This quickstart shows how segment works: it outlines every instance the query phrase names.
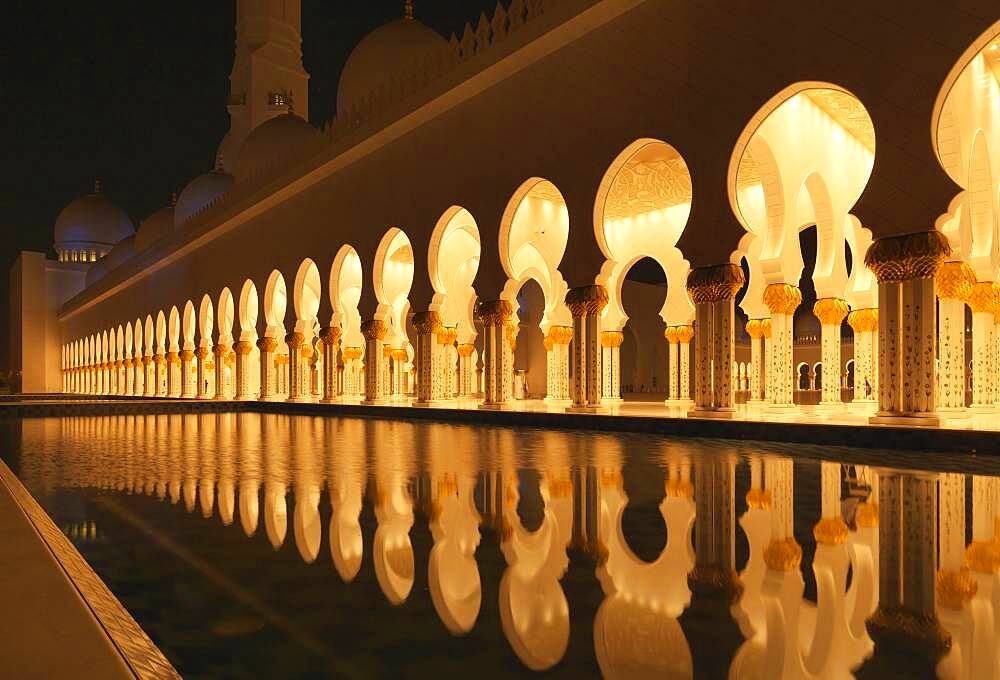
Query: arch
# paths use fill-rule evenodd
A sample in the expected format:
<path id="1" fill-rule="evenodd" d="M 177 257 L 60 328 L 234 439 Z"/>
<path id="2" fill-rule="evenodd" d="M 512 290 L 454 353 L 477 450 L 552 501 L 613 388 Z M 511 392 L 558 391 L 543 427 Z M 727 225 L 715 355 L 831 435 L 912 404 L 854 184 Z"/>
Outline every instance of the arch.
<path id="1" fill-rule="evenodd" d="M 181 332 L 180 313 L 176 306 L 172 306 L 169 311 L 168 322 L 168 350 L 172 352 L 179 352 L 179 345 L 181 338 L 180 334 Z"/>
<path id="2" fill-rule="evenodd" d="M 155 349 L 154 344 L 155 340 L 154 333 L 154 321 L 152 315 L 147 314 L 145 322 L 143 336 L 145 343 L 145 352 L 144 356 L 153 356 Z"/>
<path id="3" fill-rule="evenodd" d="M 315 326 L 321 299 L 321 280 L 318 268 L 312 259 L 306 258 L 301 263 L 296 274 L 293 290 L 293 303 L 297 319 L 296 328 L 299 332 L 312 331 Z"/>
<path id="4" fill-rule="evenodd" d="M 125 355 L 124 351 L 126 342 L 125 339 L 125 331 L 123 326 L 119 325 L 117 329 L 114 333 L 115 341 L 115 359 L 120 360 L 124 359 Z"/>
<path id="5" fill-rule="evenodd" d="M 562 195 L 553 183 L 540 177 L 534 177 L 525 181 L 515 192 L 504 211 L 499 232 L 499 251 L 501 264 L 508 278 L 500 297 L 511 303 L 516 316 L 517 308 L 517 294 L 524 282 L 532 278 L 541 286 L 546 303 L 540 327 L 545 334 L 552 325 L 572 325 L 572 318 L 564 302 L 568 287 L 558 268 L 564 255 L 568 243 L 569 227 L 568 209 Z"/>
<path id="6" fill-rule="evenodd" d="M 690 214 L 693 196 L 690 172 L 681 155 L 670 144 L 651 138 L 642 138 L 627 146 L 611 163 L 599 186 L 594 206 L 594 233 L 599 246 L 606 259 L 596 281 L 607 288 L 610 300 L 601 317 L 604 330 L 621 330 L 627 321 L 621 302 L 621 287 L 630 268 L 639 260 L 647 257 L 657 262 L 665 273 L 668 283 L 667 293 L 660 315 L 666 325 L 684 324 L 693 319 L 694 309 L 687 295 L 684 283 L 690 266 L 676 245 L 683 232 Z"/>
<path id="7" fill-rule="evenodd" d="M 214 305 L 209 295 L 204 294 L 199 306 L 198 322 L 199 336 L 199 346 L 208 348 L 212 346 L 214 327 Z"/>
<path id="8" fill-rule="evenodd" d="M 845 377 L 845 384 L 848 389 L 852 389 L 855 387 L 856 365 L 854 359 L 850 359 L 846 362 L 844 371 Z"/>
<path id="9" fill-rule="evenodd" d="M 355 248 L 346 243 L 339 249 L 331 267 L 329 282 L 329 294 L 333 311 L 330 322 L 332 326 L 340 326 L 342 334 L 342 342 L 345 347 L 360 347 L 364 345 L 364 340 L 360 332 L 360 314 L 358 308 L 363 286 L 363 270 L 361 261 Z"/>
<path id="10" fill-rule="evenodd" d="M 182 318 L 183 322 L 182 336 L 183 340 L 183 349 L 188 350 L 194 350 L 195 344 L 194 345 L 197 324 L 197 320 L 194 305 L 191 300 L 187 300 L 184 306 Z"/>
<path id="11" fill-rule="evenodd" d="M 801 255 L 795 234 L 801 224 L 817 224 L 820 257 L 813 273 L 819 297 L 844 297 L 847 277 L 846 258 L 843 247 L 848 214 L 866 187 L 874 165 L 875 131 L 871 118 L 859 100 L 846 89 L 830 83 L 809 81 L 791 84 L 766 102 L 748 122 L 738 139 L 730 159 L 727 176 L 727 189 L 733 213 L 747 231 L 763 238 L 759 258 L 767 284 L 796 282 L 801 271 Z"/>
<path id="12" fill-rule="evenodd" d="M 284 330 L 284 318 L 287 307 L 287 289 L 284 278 L 280 271 L 276 269 L 270 273 L 265 287 L 264 302 L 264 314 L 267 325 L 266 336 L 283 340 Z"/>
<path id="13" fill-rule="evenodd" d="M 800 362 L 796 368 L 796 384 L 798 390 L 807 390 L 809 387 L 809 380 L 808 376 L 809 372 L 809 364 L 805 362 Z"/>
<path id="14" fill-rule="evenodd" d="M 156 322 L 156 328 L 155 332 L 156 350 L 156 354 L 165 354 L 167 345 L 167 327 L 165 313 L 161 310 L 157 313 Z"/>
<path id="15" fill-rule="evenodd" d="M 133 354 L 133 347 L 138 348 L 138 340 L 135 338 L 133 328 L 133 323 L 130 321 L 125 324 L 123 340 L 123 350 L 125 358 L 132 358 Z"/>
<path id="16" fill-rule="evenodd" d="M 242 286 L 240 294 L 239 307 L 240 340 L 251 341 L 256 340 L 256 327 L 259 311 L 259 299 L 256 286 L 251 279 L 247 279 Z"/>
<path id="17" fill-rule="evenodd" d="M 376 252 L 375 265 L 373 271 L 373 283 L 378 305 L 374 318 L 386 322 L 388 327 L 384 343 L 396 348 L 407 347 L 409 343 L 406 328 L 406 317 L 409 310 L 408 296 L 412 285 L 414 272 L 414 260 L 412 247 L 409 239 L 403 230 L 397 227 L 390 227 L 383 237 Z"/>
<path id="18" fill-rule="evenodd" d="M 473 313 L 477 295 L 473 284 L 478 271 L 482 247 L 480 233 L 476 221 L 467 209 L 453 205 L 447 209 L 439 219 L 432 233 L 428 254 L 428 271 L 434 293 L 430 307 L 440 315 L 443 325 L 457 328 L 459 343 L 470 343 L 476 336 Z"/>
<path id="19" fill-rule="evenodd" d="M 228 287 L 224 287 L 219 296 L 217 311 L 218 333 L 219 344 L 229 344 L 232 340 L 232 333 L 235 316 L 234 303 L 233 295 Z"/>
<path id="20" fill-rule="evenodd" d="M 973 138 L 967 181 L 967 196 L 966 205 L 968 217 L 968 228 L 971 238 L 970 264 L 975 269 L 977 277 L 981 282 L 995 279 L 997 267 L 1000 266 L 1000 240 L 997 235 L 996 206 L 996 191 L 1000 186 L 994 179 L 986 133 L 978 129 Z"/>

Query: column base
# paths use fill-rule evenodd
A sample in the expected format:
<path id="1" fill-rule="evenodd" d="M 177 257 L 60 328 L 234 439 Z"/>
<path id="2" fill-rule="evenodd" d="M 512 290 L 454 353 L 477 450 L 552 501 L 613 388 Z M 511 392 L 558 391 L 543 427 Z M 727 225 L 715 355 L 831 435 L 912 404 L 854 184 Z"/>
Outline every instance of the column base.
<path id="1" fill-rule="evenodd" d="M 936 427 L 940 425 L 940 419 L 937 413 L 917 414 L 896 413 L 880 411 L 868 419 L 870 424 L 897 425 L 923 427 Z"/>
<path id="2" fill-rule="evenodd" d="M 794 404 L 775 404 L 771 403 L 766 405 L 764 409 L 765 413 L 777 415 L 792 415 L 801 413 L 801 406 Z"/>
<path id="3" fill-rule="evenodd" d="M 828 415 L 843 412 L 846 408 L 846 403 L 837 401 L 835 402 L 821 402 L 815 406 L 815 413 L 819 414 Z"/>
<path id="4" fill-rule="evenodd" d="M 663 402 L 668 407 L 674 408 L 689 409 L 693 407 L 694 403 L 692 399 L 674 398 L 669 398 Z"/>
<path id="5" fill-rule="evenodd" d="M 308 396 L 304 396 L 290 397 L 286 399 L 287 402 L 294 403 L 316 403 L 316 398 L 310 395 Z"/>
<path id="6" fill-rule="evenodd" d="M 572 405 L 572 400 L 568 398 L 545 397 L 543 400 L 544 403 L 548 405 L 559 406 L 563 406 L 563 407 Z"/>
<path id="7" fill-rule="evenodd" d="M 378 399 L 363 399 L 360 403 L 361 405 L 372 406 L 376 406 L 387 405 L 391 400 L 384 398 L 380 398 Z"/>
<path id="8" fill-rule="evenodd" d="M 268 402 L 281 402 L 286 400 L 280 395 L 269 395 L 263 396 L 258 397 L 257 401 Z"/>
<path id="9" fill-rule="evenodd" d="M 600 414 L 609 412 L 609 407 L 602 404 L 603 405 L 572 405 L 565 408 L 565 413 L 590 414 Z"/>
<path id="10" fill-rule="evenodd" d="M 517 410 L 516 405 L 510 402 L 498 403 L 484 403 L 486 402 L 478 404 L 478 410 L 487 410 L 500 411 Z"/>
<path id="11" fill-rule="evenodd" d="M 410 404 L 416 407 L 429 408 L 442 407 L 447 405 L 445 400 L 431 400 L 423 401 L 419 400 L 415 400 Z"/>
<path id="12" fill-rule="evenodd" d="M 974 415 L 994 415 L 997 411 L 996 405 L 991 404 L 981 404 L 973 403 L 968 408 L 969 412 Z"/>
<path id="13" fill-rule="evenodd" d="M 949 419 L 966 419 L 971 417 L 971 414 L 968 408 L 963 407 L 938 407 L 937 412 L 942 418 Z"/>
<path id="14" fill-rule="evenodd" d="M 710 408 L 696 407 L 688 411 L 687 416 L 694 418 L 717 419 L 731 419 L 735 417 L 735 410 L 731 408 Z"/>

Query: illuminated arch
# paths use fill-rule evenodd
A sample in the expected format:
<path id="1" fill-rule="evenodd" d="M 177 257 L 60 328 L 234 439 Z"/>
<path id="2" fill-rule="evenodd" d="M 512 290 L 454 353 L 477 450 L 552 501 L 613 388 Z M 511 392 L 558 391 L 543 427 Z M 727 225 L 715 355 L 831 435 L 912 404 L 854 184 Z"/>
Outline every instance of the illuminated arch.
<path id="1" fill-rule="evenodd" d="M 458 343 L 471 343 L 476 335 L 473 314 L 476 301 L 476 293 L 473 285 L 479 266 L 481 251 L 481 240 L 479 230 L 475 220 L 469 211 L 459 206 L 451 206 L 439 219 L 432 234 L 428 251 L 428 270 L 434 294 L 429 310 L 438 312 L 444 326 L 458 328 Z"/>
<path id="2" fill-rule="evenodd" d="M 296 331 L 301 332 L 311 332 L 315 329 L 321 298 L 321 280 L 318 268 L 312 259 L 306 258 L 300 265 L 296 274 L 293 290 L 293 302 L 296 315 Z"/>
<path id="3" fill-rule="evenodd" d="M 414 260 L 412 246 L 405 232 L 396 227 L 391 227 L 384 235 L 377 250 L 373 272 L 373 283 L 378 305 L 374 318 L 385 322 L 388 329 L 383 343 L 396 348 L 404 348 L 409 346 L 406 325 L 406 320 L 409 309 L 408 296 L 412 285 L 414 272 Z"/>
<path id="4" fill-rule="evenodd" d="M 217 311 L 218 335 L 219 344 L 231 344 L 233 338 L 232 334 L 235 317 L 234 301 L 232 293 L 228 287 L 224 287 L 219 296 Z"/>
<path id="5" fill-rule="evenodd" d="M 797 283 L 803 266 L 797 233 L 804 225 L 817 224 L 817 265 L 812 274 L 818 297 L 844 298 L 847 278 L 846 257 L 844 249 L 849 212 L 864 191 L 874 166 L 875 130 L 870 117 L 857 97 L 839 86 L 820 82 L 802 82 L 791 85 L 774 96 L 752 117 L 738 139 L 729 163 L 727 187 L 732 210 L 745 229 L 761 238 L 759 261 L 766 283 Z"/>
<path id="6" fill-rule="evenodd" d="M 266 282 L 264 297 L 264 313 L 267 326 L 266 336 L 283 341 L 284 331 L 284 321 L 287 305 L 287 289 L 284 278 L 280 271 L 274 269 Z"/>
<path id="7" fill-rule="evenodd" d="M 666 275 L 668 288 L 660 315 L 666 325 L 688 324 L 693 318 L 694 308 L 687 295 L 685 284 L 690 265 L 676 245 L 686 226 L 693 198 L 691 177 L 685 161 L 673 147 L 659 140 L 644 138 L 629 145 L 612 163 L 599 186 L 594 208 L 594 231 L 599 246 L 606 259 L 596 282 L 608 288 L 609 300 L 602 317 L 603 330 L 621 331 L 628 319 L 621 302 L 621 288 L 628 272 L 639 259 L 650 258 L 658 263 Z"/>
<path id="8" fill-rule="evenodd" d="M 197 327 L 197 319 L 193 302 L 189 299 L 184 305 L 182 318 L 183 322 L 182 334 L 183 344 L 183 349 L 192 351 L 195 347 L 195 339 Z"/>
<path id="9" fill-rule="evenodd" d="M 165 354 L 167 346 L 167 327 L 165 313 L 161 310 L 157 313 L 156 322 L 155 336 L 156 346 L 156 354 Z"/>
<path id="10" fill-rule="evenodd" d="M 175 306 L 172 306 L 169 311 L 168 320 L 168 351 L 173 352 L 179 351 L 181 338 L 181 325 L 179 309 Z"/>
<path id="11" fill-rule="evenodd" d="M 256 287 L 252 280 L 248 279 L 243 284 L 240 295 L 239 308 L 240 336 L 241 340 L 253 342 L 257 337 L 256 327 L 259 313 L 259 299 Z"/>
<path id="12" fill-rule="evenodd" d="M 350 245 L 342 245 L 332 264 L 329 281 L 329 293 L 332 309 L 331 326 L 340 326 L 342 334 L 342 346 L 347 347 L 364 347 L 364 340 L 360 330 L 361 319 L 358 308 L 363 286 L 363 271 L 361 261 L 355 248 Z"/>
<path id="13" fill-rule="evenodd" d="M 525 181 L 515 192 L 502 215 L 499 236 L 499 250 L 501 264 L 508 278 L 500 297 L 511 303 L 516 317 L 517 309 L 517 293 L 528 279 L 534 279 L 542 289 L 546 307 L 539 327 L 545 334 L 552 325 L 572 326 L 572 318 L 565 304 L 565 297 L 568 287 L 558 268 L 567 247 L 569 231 L 568 209 L 560 192 L 550 181 L 537 177 Z"/>

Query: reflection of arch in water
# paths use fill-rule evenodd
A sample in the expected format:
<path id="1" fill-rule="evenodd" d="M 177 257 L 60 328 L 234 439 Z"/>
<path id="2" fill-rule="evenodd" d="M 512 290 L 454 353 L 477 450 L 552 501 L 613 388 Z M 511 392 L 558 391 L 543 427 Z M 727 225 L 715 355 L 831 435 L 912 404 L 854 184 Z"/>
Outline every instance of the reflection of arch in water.
<path id="1" fill-rule="evenodd" d="M 428 570 L 428 580 L 433 604 L 441 620 L 454 636 L 469 632 L 477 620 L 481 604 L 481 579 L 474 552 L 480 541 L 479 525 L 480 517 L 473 502 L 474 478 L 462 477 L 455 482 L 452 476 L 446 475 L 437 480 L 438 495 L 433 504 L 430 528 L 434 542 L 430 555 Z"/>
<path id="2" fill-rule="evenodd" d="M 414 555 L 409 533 L 413 523 L 413 513 L 412 502 L 402 485 L 394 485 L 386 491 L 388 496 L 376 506 L 376 517 L 378 525 L 374 539 L 373 558 L 377 580 L 382 591 L 391 604 L 400 605 L 408 598 L 414 582 Z"/>
<path id="3" fill-rule="evenodd" d="M 364 541 L 359 519 L 362 508 L 366 475 L 364 450 L 360 447 L 349 446 L 331 450 L 328 467 L 330 471 L 329 481 L 332 512 L 329 528 L 329 542 L 332 560 L 339 575 L 344 582 L 352 582 L 362 566 Z M 352 435 L 355 441 L 360 438 L 356 432 L 362 425 L 356 420 L 336 421 L 345 436 Z M 334 426 L 330 420 L 328 426 Z"/>
<path id="4" fill-rule="evenodd" d="M 565 654 L 569 638 L 569 616 L 568 603 L 560 582 L 568 566 L 566 547 L 571 535 L 573 518 L 572 489 L 564 484 L 552 489 L 547 479 L 543 479 L 540 488 L 544 504 L 541 526 L 534 533 L 525 530 L 516 511 L 519 493 L 513 479 L 507 486 L 502 518 L 505 536 L 501 548 L 508 565 L 501 580 L 500 593 L 500 609 L 502 629 L 517 656 L 532 670 L 544 670 L 558 663 Z"/>

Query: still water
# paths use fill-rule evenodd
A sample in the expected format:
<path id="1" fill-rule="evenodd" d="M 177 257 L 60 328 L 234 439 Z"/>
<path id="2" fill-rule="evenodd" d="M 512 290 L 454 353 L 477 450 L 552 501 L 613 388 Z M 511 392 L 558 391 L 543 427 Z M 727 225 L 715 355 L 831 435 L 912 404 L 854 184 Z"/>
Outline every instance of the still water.
<path id="1" fill-rule="evenodd" d="M 904 603 L 933 612 L 937 569 L 961 570 L 966 545 L 980 530 L 993 539 L 1000 487 L 995 477 L 961 472 L 961 459 L 915 458 L 934 473 L 902 473 L 888 466 L 912 463 L 905 456 L 871 451 L 635 435 L 243 413 L 49 418 L 5 422 L 3 458 L 184 677 L 426 677 L 527 675 L 690 678 L 819 677 L 914 677 L 930 668 L 919 655 L 874 651 L 865 623 L 878 606 L 880 582 L 900 590 Z M 881 529 L 907 536 L 879 550 Z M 900 571 L 898 578 L 879 578 L 880 568 Z M 919 496 L 920 512 L 907 514 L 908 504 Z"/>

